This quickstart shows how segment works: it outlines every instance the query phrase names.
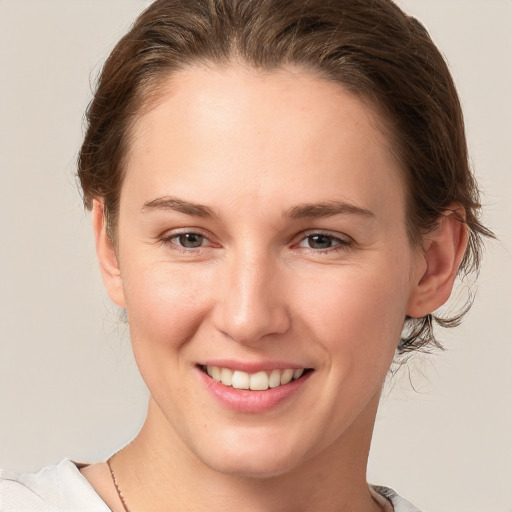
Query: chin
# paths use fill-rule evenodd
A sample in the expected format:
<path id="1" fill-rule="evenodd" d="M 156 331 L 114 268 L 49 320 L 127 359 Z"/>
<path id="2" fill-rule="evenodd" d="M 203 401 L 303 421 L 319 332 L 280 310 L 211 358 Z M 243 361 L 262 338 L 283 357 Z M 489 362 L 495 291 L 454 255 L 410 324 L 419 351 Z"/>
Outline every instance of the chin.
<path id="1" fill-rule="evenodd" d="M 256 457 L 251 460 L 238 456 L 239 457 L 226 458 L 220 463 L 217 461 L 209 463 L 205 461 L 211 469 L 222 474 L 241 478 L 252 479 L 266 479 L 278 477 L 291 472 L 297 468 L 298 463 L 295 457 L 284 457 L 281 459 L 274 457 Z"/>
<path id="2" fill-rule="evenodd" d="M 300 466 L 308 456 L 297 448 L 297 443 L 290 443 L 290 439 L 285 440 L 277 438 L 270 439 L 263 436 L 258 440 L 256 435 L 244 442 L 233 437 L 220 440 L 214 444 L 216 448 L 212 450 L 211 446 L 195 452 L 202 462 L 215 471 L 223 474 L 242 478 L 263 479 L 277 477 L 291 472 Z"/>

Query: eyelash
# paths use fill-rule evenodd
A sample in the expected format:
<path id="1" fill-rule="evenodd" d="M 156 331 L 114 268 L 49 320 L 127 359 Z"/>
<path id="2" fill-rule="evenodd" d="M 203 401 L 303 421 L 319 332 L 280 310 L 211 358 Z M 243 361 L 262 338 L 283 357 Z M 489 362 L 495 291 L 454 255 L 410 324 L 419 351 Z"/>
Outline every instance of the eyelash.
<path id="1" fill-rule="evenodd" d="M 171 246 L 172 249 L 185 253 L 191 253 L 192 251 L 196 251 L 205 247 L 215 246 L 209 239 L 207 235 L 199 231 L 191 230 L 176 232 L 172 233 L 167 236 L 162 237 L 160 241 L 162 245 Z M 188 248 L 175 242 L 173 240 L 185 235 L 194 235 L 200 237 L 209 242 L 209 244 L 205 246 L 202 245 L 198 247 Z"/>
<path id="2" fill-rule="evenodd" d="M 317 254 L 328 254 L 343 251 L 351 248 L 354 244 L 351 239 L 344 239 L 338 236 L 328 233 L 320 231 L 312 231 L 304 234 L 298 244 L 293 244 L 297 247 L 301 247 L 309 252 Z M 163 237 L 160 241 L 162 245 L 172 246 L 172 249 L 185 253 L 190 253 L 206 247 L 215 247 L 216 245 L 210 241 L 207 235 L 200 232 L 190 230 L 188 231 L 176 232 Z M 209 243 L 206 245 L 201 245 L 197 247 L 187 248 L 173 240 L 186 235 L 193 235 L 201 237 Z M 336 245 L 325 248 L 317 248 L 300 246 L 303 243 L 307 243 L 308 239 L 312 239 L 314 237 L 323 237 Z"/>
<path id="3" fill-rule="evenodd" d="M 351 248 L 354 245 L 352 240 L 347 237 L 347 239 L 342 238 L 338 236 L 328 233 L 320 231 L 312 231 L 304 234 L 306 235 L 299 242 L 298 246 L 303 243 L 307 243 L 308 239 L 312 239 L 314 237 L 323 237 L 329 240 L 330 242 L 336 245 L 323 249 L 319 248 L 307 247 L 303 247 L 307 250 L 316 254 L 329 254 L 347 250 Z"/>

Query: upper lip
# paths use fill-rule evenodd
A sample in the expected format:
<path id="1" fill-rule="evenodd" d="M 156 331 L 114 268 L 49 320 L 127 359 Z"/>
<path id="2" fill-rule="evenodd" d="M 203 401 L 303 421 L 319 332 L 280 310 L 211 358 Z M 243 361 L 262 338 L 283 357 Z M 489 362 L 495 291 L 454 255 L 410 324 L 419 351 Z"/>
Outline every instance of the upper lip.
<path id="1" fill-rule="evenodd" d="M 199 366 L 214 366 L 222 368 L 227 368 L 235 371 L 237 370 L 252 374 L 257 372 L 277 369 L 281 370 L 290 369 L 302 369 L 311 368 L 311 366 L 299 364 L 292 362 L 274 360 L 258 361 L 245 361 L 226 359 L 211 359 L 198 363 Z"/>

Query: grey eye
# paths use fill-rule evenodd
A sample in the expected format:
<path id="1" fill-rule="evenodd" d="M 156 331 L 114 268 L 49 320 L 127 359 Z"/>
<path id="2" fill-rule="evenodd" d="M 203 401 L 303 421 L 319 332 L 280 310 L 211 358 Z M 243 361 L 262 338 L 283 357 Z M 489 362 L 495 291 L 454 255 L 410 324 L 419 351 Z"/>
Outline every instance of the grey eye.
<path id="1" fill-rule="evenodd" d="M 205 238 L 204 236 L 197 233 L 182 233 L 184 234 L 177 235 L 175 239 L 178 244 L 185 248 L 197 248 L 202 246 L 204 242 Z"/>
<path id="2" fill-rule="evenodd" d="M 307 238 L 307 242 L 309 247 L 315 249 L 327 249 L 333 246 L 333 245 L 337 239 L 331 236 L 320 234 L 312 235 Z"/>

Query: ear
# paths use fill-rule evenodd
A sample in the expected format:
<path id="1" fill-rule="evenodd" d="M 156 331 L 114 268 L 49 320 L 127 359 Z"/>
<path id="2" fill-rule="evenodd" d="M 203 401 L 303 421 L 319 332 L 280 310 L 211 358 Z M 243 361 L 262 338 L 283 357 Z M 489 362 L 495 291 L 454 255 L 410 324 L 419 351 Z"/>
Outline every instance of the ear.
<path id="1" fill-rule="evenodd" d="M 414 277 L 413 288 L 408 304 L 407 315 L 416 318 L 422 317 L 431 313 L 444 304 L 450 296 L 452 288 L 466 249 L 468 238 L 468 231 L 465 222 L 465 215 L 464 208 L 459 205 L 449 206 L 441 215 L 438 226 L 423 238 L 423 247 L 419 256 L 418 269 Z"/>
<path id="2" fill-rule="evenodd" d="M 107 292 L 112 301 L 119 306 L 125 308 L 125 303 L 124 292 L 118 260 L 115 248 L 107 232 L 104 211 L 104 204 L 101 200 L 93 199 L 92 220 L 96 246 L 96 251 L 104 284 Z"/>

